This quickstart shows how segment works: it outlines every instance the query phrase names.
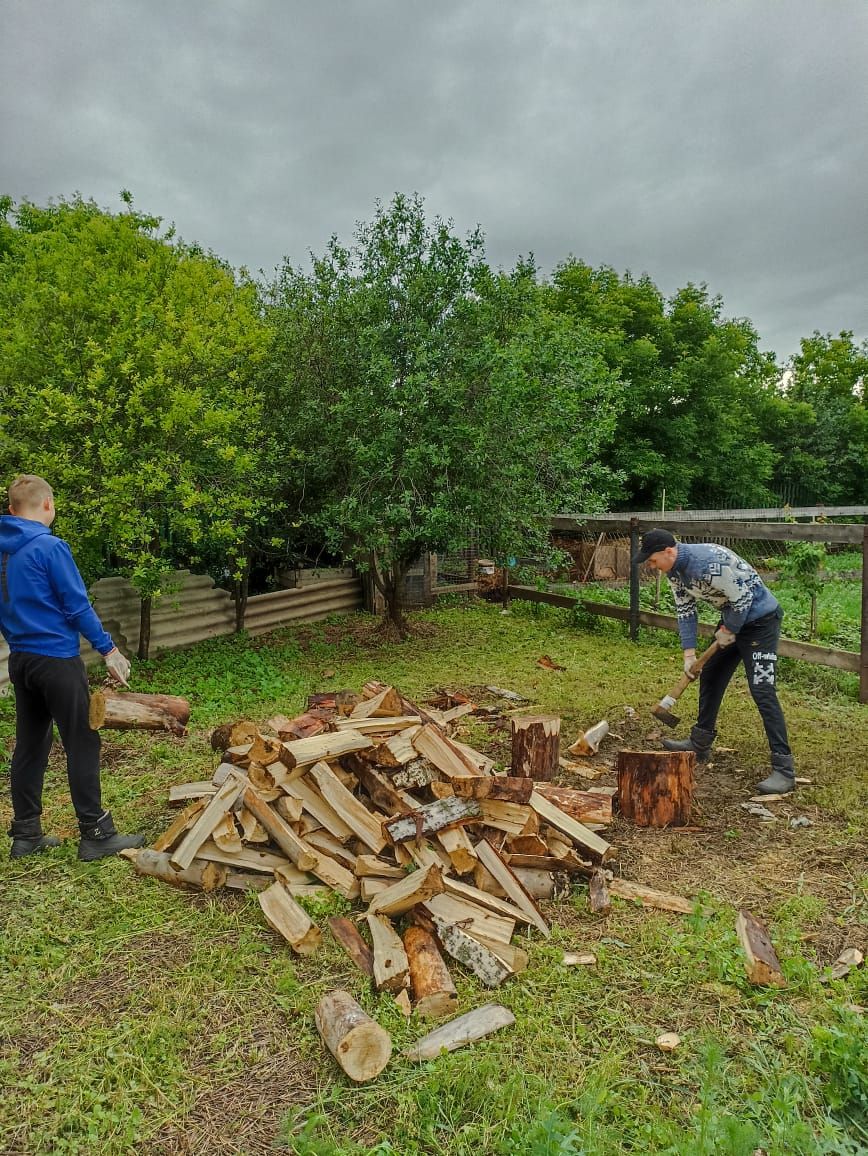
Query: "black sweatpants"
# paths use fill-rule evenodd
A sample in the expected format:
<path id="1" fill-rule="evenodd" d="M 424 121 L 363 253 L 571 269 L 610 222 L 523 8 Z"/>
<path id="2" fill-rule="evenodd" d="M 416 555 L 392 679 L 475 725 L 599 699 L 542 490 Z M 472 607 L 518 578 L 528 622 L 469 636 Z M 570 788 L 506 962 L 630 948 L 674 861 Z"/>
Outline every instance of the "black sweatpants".
<path id="1" fill-rule="evenodd" d="M 777 650 L 783 611 L 779 608 L 773 612 L 744 626 L 736 635 L 735 642 L 712 656 L 704 667 L 700 675 L 698 727 L 714 733 L 719 711 L 725 691 L 739 663 L 743 662 L 747 676 L 749 690 L 760 713 L 772 756 L 791 757 L 786 724 L 776 691 Z"/>
<path id="2" fill-rule="evenodd" d="M 89 690 L 84 664 L 80 658 L 58 658 L 14 651 L 9 658 L 9 675 L 15 691 L 16 711 L 16 741 L 10 771 L 13 812 L 13 834 L 24 836 L 40 833 L 44 776 L 53 739 L 53 722 L 57 725 L 66 754 L 69 787 L 73 805 L 81 828 L 94 825 L 103 814 L 100 786 L 100 735 L 89 726 Z"/>

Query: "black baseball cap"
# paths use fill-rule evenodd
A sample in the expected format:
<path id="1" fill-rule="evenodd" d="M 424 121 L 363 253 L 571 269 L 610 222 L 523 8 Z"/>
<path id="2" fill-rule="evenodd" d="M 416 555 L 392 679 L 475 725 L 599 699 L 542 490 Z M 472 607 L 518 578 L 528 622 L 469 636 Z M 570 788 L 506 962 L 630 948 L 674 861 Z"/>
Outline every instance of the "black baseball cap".
<path id="1" fill-rule="evenodd" d="M 677 542 L 674 536 L 667 530 L 656 528 L 648 531 L 642 536 L 640 549 L 633 559 L 634 563 L 644 563 L 654 553 L 667 548 L 676 546 Z"/>

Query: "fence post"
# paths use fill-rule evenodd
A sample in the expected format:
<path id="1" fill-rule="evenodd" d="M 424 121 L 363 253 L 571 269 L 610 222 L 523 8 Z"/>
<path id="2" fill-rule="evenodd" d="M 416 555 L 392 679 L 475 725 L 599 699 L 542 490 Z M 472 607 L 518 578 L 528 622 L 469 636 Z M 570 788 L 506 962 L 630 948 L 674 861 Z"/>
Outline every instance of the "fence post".
<path id="1" fill-rule="evenodd" d="M 630 523 L 630 606 L 629 631 L 631 641 L 638 641 L 639 623 L 639 564 L 633 561 L 639 549 L 639 519 L 631 516 Z"/>
<path id="2" fill-rule="evenodd" d="M 860 649 L 860 703 L 868 703 L 868 523 L 863 528 L 862 563 L 862 593 L 861 616 Z"/>

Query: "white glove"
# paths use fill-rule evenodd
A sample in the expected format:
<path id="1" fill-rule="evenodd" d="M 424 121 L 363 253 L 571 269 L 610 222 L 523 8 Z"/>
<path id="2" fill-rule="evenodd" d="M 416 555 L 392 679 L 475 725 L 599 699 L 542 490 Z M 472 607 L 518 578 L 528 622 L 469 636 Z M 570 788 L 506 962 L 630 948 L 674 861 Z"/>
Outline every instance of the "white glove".
<path id="1" fill-rule="evenodd" d="M 129 661 L 116 646 L 104 656 L 104 661 L 109 672 L 115 680 L 128 687 L 128 680 L 131 669 L 131 665 Z"/>
<path id="2" fill-rule="evenodd" d="M 696 660 L 696 654 L 695 650 L 683 651 L 683 672 L 692 678 L 691 670 Z"/>
<path id="3" fill-rule="evenodd" d="M 722 649 L 734 643 L 736 635 L 721 624 L 717 629 L 714 636 L 720 647 Z"/>

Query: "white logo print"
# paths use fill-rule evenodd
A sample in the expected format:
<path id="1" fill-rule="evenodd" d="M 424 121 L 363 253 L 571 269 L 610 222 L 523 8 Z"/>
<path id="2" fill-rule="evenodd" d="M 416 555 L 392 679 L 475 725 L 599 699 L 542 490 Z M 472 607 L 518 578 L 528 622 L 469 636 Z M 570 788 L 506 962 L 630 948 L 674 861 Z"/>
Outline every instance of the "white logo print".
<path id="1" fill-rule="evenodd" d="M 753 673 L 753 685 L 756 686 L 764 683 L 768 683 L 774 687 L 775 681 L 775 667 L 774 663 L 765 664 L 755 663 Z"/>

